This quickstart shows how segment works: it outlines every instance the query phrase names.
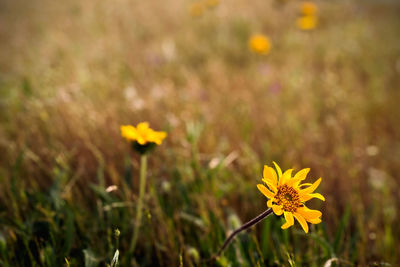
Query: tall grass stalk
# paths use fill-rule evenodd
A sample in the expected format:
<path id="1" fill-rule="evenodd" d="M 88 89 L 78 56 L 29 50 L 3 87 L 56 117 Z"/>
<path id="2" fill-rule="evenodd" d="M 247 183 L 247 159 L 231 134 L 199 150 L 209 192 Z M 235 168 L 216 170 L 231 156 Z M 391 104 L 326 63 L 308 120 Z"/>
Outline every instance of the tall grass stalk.
<path id="1" fill-rule="evenodd" d="M 139 196 L 137 204 L 136 216 L 135 221 L 134 229 L 130 247 L 129 252 L 130 256 L 134 251 L 136 246 L 138 235 L 139 229 L 141 224 L 142 214 L 143 199 L 145 190 L 146 182 L 147 159 L 147 155 L 143 154 L 142 156 L 141 154 L 140 165 L 140 179 Z"/>

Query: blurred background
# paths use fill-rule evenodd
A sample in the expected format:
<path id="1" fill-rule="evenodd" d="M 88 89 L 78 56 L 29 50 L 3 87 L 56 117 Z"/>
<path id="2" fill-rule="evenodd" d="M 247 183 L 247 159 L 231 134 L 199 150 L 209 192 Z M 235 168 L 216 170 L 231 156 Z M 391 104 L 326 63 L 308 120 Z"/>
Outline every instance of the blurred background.
<path id="1" fill-rule="evenodd" d="M 304 2 L 295 0 L 176 0 L 172 1 L 150 0 L 77 0 L 55 1 L 0 0 L 0 266 L 108 266 L 118 248 L 120 266 L 210 266 L 204 261 L 217 251 L 230 231 L 264 211 L 267 199 L 255 188 L 261 180 L 263 165 L 276 161 L 283 169 L 311 167 L 307 182 L 323 177 L 319 192 L 325 196 L 326 202 L 312 200 L 308 206 L 323 211 L 322 223 L 311 227 L 311 233 L 305 234 L 298 223 L 287 230 L 281 230 L 282 219 L 273 215 L 246 233 L 241 234 L 212 266 L 396 266 L 400 259 L 399 193 L 400 153 L 400 2 L 387 0 L 349 1 L 345 0 Z M 134 124 L 147 120 L 153 129 L 168 131 L 168 138 L 149 157 L 147 191 L 141 231 L 134 255 L 127 255 L 138 193 L 139 158 L 120 135 L 119 125 Z"/>

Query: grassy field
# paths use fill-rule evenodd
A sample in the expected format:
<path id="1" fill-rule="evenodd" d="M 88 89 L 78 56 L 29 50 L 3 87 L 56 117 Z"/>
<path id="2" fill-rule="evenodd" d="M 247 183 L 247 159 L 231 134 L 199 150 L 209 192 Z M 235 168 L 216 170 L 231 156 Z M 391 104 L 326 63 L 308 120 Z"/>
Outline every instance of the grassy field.
<path id="1" fill-rule="evenodd" d="M 0 0 L 0 266 L 113 266 L 112 259 L 118 249 L 118 266 L 397 266 L 400 262 L 400 196 L 398 188 L 400 184 L 400 2 L 387 0 L 349 1 L 315 1 L 317 25 L 311 30 L 301 30 L 296 23 L 301 16 L 301 1 L 290 0 L 172 1 L 150 0 L 76 0 L 56 1 Z M 323 177 L 318 192 L 325 196 L 326 201 L 310 200 L 308 207 L 322 211 L 322 223 L 310 226 L 310 232 L 306 235 L 298 223 L 286 230 L 281 229 L 284 219 L 272 215 L 250 230 L 240 234 L 216 261 L 206 262 L 220 247 L 230 232 L 267 209 L 266 198 L 257 190 L 264 164 L 271 165 L 274 160 L 284 169 L 311 168 L 307 183 Z M 120 125 L 135 124 L 147 120 L 154 129 L 168 132 L 167 139 L 149 155 L 143 214 L 137 245 L 133 253 L 129 253 L 138 202 L 140 158 L 121 136 Z M 268 36 L 271 46 L 268 53 L 260 54 L 249 49 L 249 40 L 255 33 Z"/>

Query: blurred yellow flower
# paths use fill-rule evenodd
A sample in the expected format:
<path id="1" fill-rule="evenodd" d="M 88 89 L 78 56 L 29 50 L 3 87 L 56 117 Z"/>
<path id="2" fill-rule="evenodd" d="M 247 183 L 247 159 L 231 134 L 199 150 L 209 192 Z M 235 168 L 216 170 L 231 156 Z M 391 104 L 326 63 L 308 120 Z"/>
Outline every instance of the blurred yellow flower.
<path id="1" fill-rule="evenodd" d="M 302 30 L 311 30 L 315 28 L 317 24 L 318 20 L 316 16 L 310 15 L 306 16 L 303 16 L 298 18 L 296 22 L 297 27 Z"/>
<path id="2" fill-rule="evenodd" d="M 136 141 L 138 144 L 143 145 L 150 143 L 154 143 L 158 145 L 160 145 L 165 137 L 167 136 L 167 133 L 162 131 L 155 131 L 149 127 L 149 123 L 147 122 L 141 122 L 135 127 L 131 125 L 124 125 L 120 126 L 121 134 L 121 136 L 125 138 L 128 142 Z"/>
<path id="3" fill-rule="evenodd" d="M 216 7 L 219 3 L 221 1 L 217 0 L 205 0 L 205 3 L 207 7 L 212 8 Z"/>
<path id="4" fill-rule="evenodd" d="M 248 44 L 250 49 L 254 52 L 257 53 L 261 54 L 266 55 L 268 54 L 271 48 L 271 44 L 270 41 L 267 36 L 260 34 L 254 34 L 250 39 Z"/>
<path id="5" fill-rule="evenodd" d="M 205 11 L 205 7 L 203 3 L 200 2 L 196 2 L 192 4 L 189 9 L 189 12 L 192 17 L 199 17 L 203 15 Z"/>
<path id="6" fill-rule="evenodd" d="M 289 169 L 282 174 L 280 167 L 274 162 L 276 172 L 273 168 L 266 165 L 264 166 L 263 177 L 262 181 L 266 184 L 257 184 L 258 189 L 268 198 L 267 206 L 271 208 L 275 214 L 279 216 L 283 214 L 287 222 L 281 226 L 282 229 L 286 229 L 294 224 L 294 218 L 296 218 L 306 233 L 308 233 L 309 228 L 307 222 L 314 224 L 320 223 L 322 214 L 320 211 L 307 208 L 303 203 L 313 198 L 317 198 L 324 201 L 326 200 L 320 193 L 313 193 L 319 185 L 322 179 L 320 178 L 312 184 L 308 183 L 300 184 L 301 181 L 305 179 L 310 169 L 308 168 L 300 170 L 293 178 L 291 175 L 293 170 Z M 304 185 L 309 187 L 303 189 Z"/>
<path id="7" fill-rule="evenodd" d="M 305 2 L 303 2 L 301 6 L 301 13 L 305 16 L 315 15 L 316 14 L 318 10 L 317 6 L 313 2 L 307 1 Z"/>

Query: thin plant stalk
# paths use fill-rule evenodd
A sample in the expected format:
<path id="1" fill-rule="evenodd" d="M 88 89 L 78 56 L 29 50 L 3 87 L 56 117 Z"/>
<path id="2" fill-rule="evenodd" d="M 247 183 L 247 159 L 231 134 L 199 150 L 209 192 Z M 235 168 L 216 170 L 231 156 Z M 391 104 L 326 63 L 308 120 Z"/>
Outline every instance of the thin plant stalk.
<path id="1" fill-rule="evenodd" d="M 220 255 L 224 250 L 230 243 L 236 235 L 245 230 L 255 225 L 264 219 L 269 215 L 272 213 L 272 209 L 270 208 L 268 209 L 256 217 L 244 224 L 240 227 L 231 233 L 217 253 L 212 257 L 207 261 L 209 261 L 213 260 L 220 256 Z"/>
<path id="2" fill-rule="evenodd" d="M 143 199 L 145 191 L 146 181 L 147 159 L 147 155 L 143 154 L 140 159 L 140 175 L 139 196 L 137 206 L 136 215 L 134 229 L 130 247 L 129 251 L 129 255 L 133 253 L 135 249 L 138 237 L 139 229 L 141 224 L 143 204 Z"/>

